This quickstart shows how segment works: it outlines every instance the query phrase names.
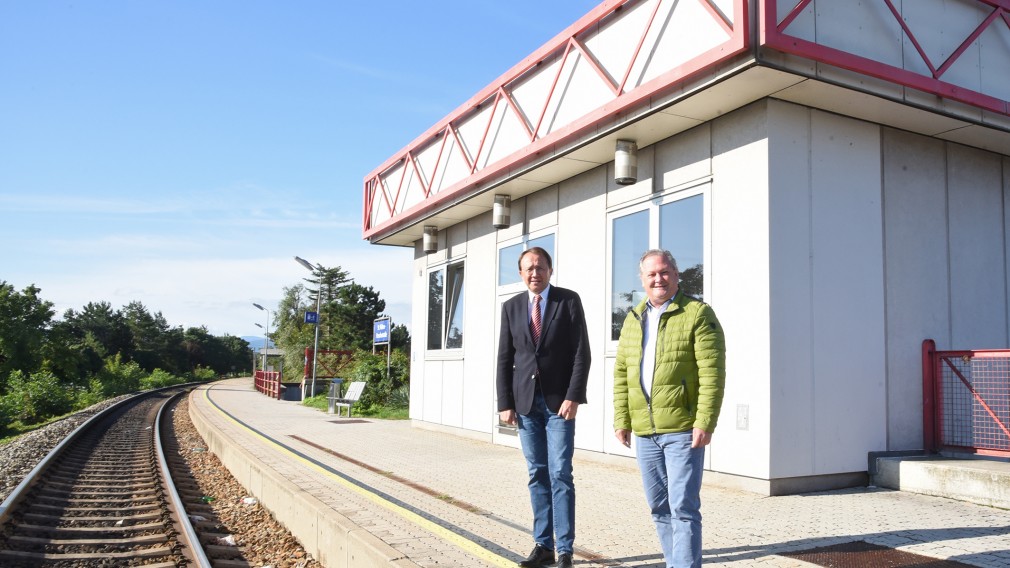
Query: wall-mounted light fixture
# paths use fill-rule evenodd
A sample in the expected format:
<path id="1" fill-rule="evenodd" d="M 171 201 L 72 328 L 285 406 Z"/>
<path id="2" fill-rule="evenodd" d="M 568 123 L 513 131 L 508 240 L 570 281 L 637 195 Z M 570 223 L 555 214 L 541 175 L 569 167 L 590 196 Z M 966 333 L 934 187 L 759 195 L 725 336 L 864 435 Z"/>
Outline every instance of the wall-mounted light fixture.
<path id="1" fill-rule="evenodd" d="M 424 226 L 423 231 L 422 245 L 423 251 L 428 254 L 436 252 L 438 248 L 438 226 Z"/>
<path id="2" fill-rule="evenodd" d="M 492 223 L 494 228 L 499 229 L 509 228 L 510 222 L 510 209 L 511 199 L 509 195 L 495 194 L 492 215 Z"/>
<path id="3" fill-rule="evenodd" d="M 630 185 L 638 182 L 637 165 L 637 146 L 636 142 L 628 140 L 617 140 L 616 144 L 615 159 L 615 182 L 620 185 Z"/>

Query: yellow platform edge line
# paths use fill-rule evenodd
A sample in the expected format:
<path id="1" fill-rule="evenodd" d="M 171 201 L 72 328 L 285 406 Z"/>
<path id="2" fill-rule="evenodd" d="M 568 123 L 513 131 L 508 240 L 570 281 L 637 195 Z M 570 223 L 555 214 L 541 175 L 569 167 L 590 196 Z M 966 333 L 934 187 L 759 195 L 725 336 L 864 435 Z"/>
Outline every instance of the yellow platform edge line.
<path id="1" fill-rule="evenodd" d="M 295 453 L 271 439 L 266 437 L 245 425 L 215 405 L 210 398 L 210 391 L 213 385 L 209 385 L 204 390 L 206 400 L 211 407 L 236 426 L 256 437 L 281 452 L 296 459 L 348 489 L 362 496 L 430 532 L 436 536 L 454 544 L 465 552 L 472 554 L 493 565 L 503 567 L 514 567 L 516 562 L 493 553 L 478 544 L 455 533 L 411 511 L 393 503 L 373 492 L 356 485 Z"/>

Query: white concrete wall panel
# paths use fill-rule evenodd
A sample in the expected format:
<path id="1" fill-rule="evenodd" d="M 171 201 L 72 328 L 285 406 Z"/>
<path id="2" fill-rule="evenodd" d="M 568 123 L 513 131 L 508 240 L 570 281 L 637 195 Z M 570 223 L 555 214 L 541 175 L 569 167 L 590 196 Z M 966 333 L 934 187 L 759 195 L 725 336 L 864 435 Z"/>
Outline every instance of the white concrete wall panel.
<path id="1" fill-rule="evenodd" d="M 886 442 L 885 339 L 883 320 L 884 304 L 880 146 L 880 127 L 817 111 L 811 111 L 811 206 L 813 262 L 812 267 L 814 422 L 815 447 L 811 457 L 813 474 L 865 471 L 867 451 L 884 450 Z"/>
<path id="2" fill-rule="evenodd" d="M 383 179 L 375 192 L 380 193 L 371 202 L 369 209 L 369 214 L 372 219 L 376 219 L 380 218 L 385 219 L 389 217 L 389 208 L 393 202 L 393 196 L 388 197 L 389 204 L 387 204 L 386 199 L 382 194 L 388 192 L 389 179 Z"/>
<path id="3" fill-rule="evenodd" d="M 437 231 L 437 247 L 436 251 L 425 255 L 425 259 L 428 267 L 444 263 L 448 258 L 448 254 L 449 248 L 447 244 L 447 229 L 444 229 Z M 427 275 L 425 275 L 425 292 L 427 295 Z"/>
<path id="4" fill-rule="evenodd" d="M 558 186 L 556 185 L 541 190 L 526 197 L 527 232 L 534 232 L 556 226 L 558 224 L 559 194 Z"/>
<path id="5" fill-rule="evenodd" d="M 436 176 L 438 175 L 437 169 L 441 168 L 440 157 L 443 152 L 441 138 L 414 152 L 413 157 L 413 161 L 419 174 L 419 185 L 429 188 L 429 192 L 433 195 L 439 193 L 440 188 L 437 182 Z M 442 179 L 440 175 L 437 179 Z"/>
<path id="6" fill-rule="evenodd" d="M 497 241 L 501 242 L 520 237 L 524 234 L 525 229 L 526 211 L 526 198 L 520 198 L 512 201 L 511 203 L 510 226 L 497 231 Z"/>
<path id="7" fill-rule="evenodd" d="M 456 181 L 465 178 L 470 172 L 470 167 L 467 161 L 467 157 L 461 145 L 454 136 L 449 135 L 442 150 L 443 158 L 434 170 L 432 183 L 433 191 L 437 193 L 443 188 L 448 187 Z"/>
<path id="8" fill-rule="evenodd" d="M 1010 201 L 1010 157 L 1003 157 L 1002 161 L 1003 183 L 1004 246 L 1004 250 L 1010 255 L 1010 210 L 1007 206 Z M 1005 261 L 1006 266 L 1005 279 L 1008 297 L 1010 297 L 1010 258 Z M 1010 336 L 1010 306 L 1007 306 L 1007 316 L 1008 336 Z"/>
<path id="9" fill-rule="evenodd" d="M 633 4 L 622 9 L 623 13 L 620 17 L 606 19 L 598 32 L 581 38 L 587 50 L 599 63 L 601 67 L 609 72 L 610 77 L 615 84 L 619 84 L 623 77 L 624 72 L 632 61 L 638 41 L 614 41 L 615 38 L 639 38 L 645 30 L 649 17 L 655 7 L 655 0 L 650 0 Z M 634 85 L 629 85 L 624 91 L 630 90 Z M 650 39 L 653 44 L 656 39 Z M 647 36 L 646 41 L 651 41 Z"/>
<path id="10" fill-rule="evenodd" d="M 964 349 L 1007 348 L 1005 260 L 1005 230 L 1003 224 L 1003 194 L 1002 159 L 997 155 L 957 145 L 948 145 L 948 198 L 950 242 L 950 276 L 952 345 L 937 348 Z"/>
<path id="11" fill-rule="evenodd" d="M 934 67 L 939 68 L 960 46 L 989 14 L 991 8 L 977 2 L 905 2 L 900 9 L 904 20 Z M 978 66 L 979 60 L 979 48 L 977 40 L 940 79 L 979 92 L 981 85 Z M 905 38 L 906 68 L 927 76 L 933 75 L 921 60 L 910 40 Z M 1004 56 L 1007 50 L 1002 49 Z"/>
<path id="12" fill-rule="evenodd" d="M 789 34 L 811 42 L 816 42 L 816 21 L 815 10 L 816 4 L 812 2 L 805 6 L 801 14 L 796 17 L 788 27 Z M 776 13 L 779 25 L 789 15 L 791 11 L 798 3 L 794 0 L 776 0 Z"/>
<path id="13" fill-rule="evenodd" d="M 442 360 L 441 395 L 440 405 L 442 410 L 438 424 L 459 428 L 463 426 L 463 419 L 464 403 L 463 399 L 464 387 L 464 360 Z"/>
<path id="14" fill-rule="evenodd" d="M 496 162 L 525 147 L 530 143 L 529 133 L 522 117 L 517 115 L 506 102 L 503 100 L 498 102 L 498 109 L 492 121 L 483 147 L 477 161 L 481 169 L 492 163 Z"/>
<path id="15" fill-rule="evenodd" d="M 492 120 L 492 112 L 501 113 L 502 109 L 495 107 L 489 100 L 481 109 L 456 122 L 454 125 L 461 144 L 471 163 L 477 159 L 477 154 L 481 147 L 481 143 L 489 120 Z M 500 108 L 504 101 L 498 103 Z"/>
<path id="16" fill-rule="evenodd" d="M 922 384 L 921 343 L 928 338 L 936 340 L 938 345 L 949 345 L 950 326 L 947 225 L 945 144 L 941 141 L 893 129 L 884 129 L 882 134 L 884 194 L 884 243 L 886 286 L 887 366 L 888 450 L 922 449 Z"/>
<path id="17" fill-rule="evenodd" d="M 613 99 L 613 92 L 608 84 L 596 71 L 580 50 L 573 50 L 569 55 L 568 60 L 551 96 L 543 121 L 538 132 L 538 137 L 542 137 L 567 126 Z M 543 102 L 528 107 L 528 111 L 538 111 Z M 537 120 L 535 115 L 532 120 Z"/>
<path id="18" fill-rule="evenodd" d="M 897 67 L 902 67 L 902 29 L 884 2 L 861 2 L 816 2 L 816 42 L 821 44 Z"/>
<path id="19" fill-rule="evenodd" d="M 654 79 L 695 63 L 698 57 L 721 45 L 727 46 L 742 34 L 738 25 L 734 33 L 727 31 L 724 21 L 733 28 L 736 6 L 732 0 L 718 0 L 716 10 L 699 2 L 667 2 L 659 0 L 646 0 L 622 5 L 602 20 L 568 42 L 552 43 L 537 66 L 519 70 L 485 92 L 490 96 L 458 110 L 448 118 L 459 134 L 462 148 L 475 166 L 472 171 L 445 129 L 436 129 L 400 156 L 412 155 L 419 165 L 420 176 L 407 171 L 406 185 L 392 212 L 370 202 L 365 231 L 399 217 L 413 206 L 438 194 L 486 168 L 520 152 L 536 141 L 560 133 L 609 105 L 622 105 L 620 95 Z M 392 168 L 374 174 L 387 187 L 398 186 L 401 172 Z M 516 104 L 510 105 L 497 97 L 507 95 Z M 430 194 L 422 190 L 431 187 Z M 395 189 L 389 197 L 395 199 Z"/>
<path id="20" fill-rule="evenodd" d="M 442 422 L 442 378 L 444 370 L 443 360 L 426 360 L 424 363 L 424 377 L 422 399 L 421 420 L 438 424 Z M 427 320 L 421 319 L 422 322 Z"/>
<path id="21" fill-rule="evenodd" d="M 636 86 L 643 84 L 679 66 L 683 65 L 700 54 L 728 40 L 730 35 L 710 14 L 701 2 L 665 2 L 661 5 L 650 33 L 628 81 Z"/>
<path id="22" fill-rule="evenodd" d="M 462 363 L 461 405 L 462 427 L 471 430 L 490 433 L 495 421 L 496 409 L 494 405 L 495 363 L 495 341 L 498 330 L 494 325 L 497 307 L 496 296 L 497 231 L 491 226 L 491 212 L 472 218 L 467 224 L 469 238 L 465 269 L 465 299 L 464 347 L 466 356 Z"/>
<path id="23" fill-rule="evenodd" d="M 696 181 L 712 175 L 711 150 L 711 128 L 707 125 L 702 125 L 660 142 L 655 145 L 656 176 L 659 189 L 664 190 Z"/>
<path id="24" fill-rule="evenodd" d="M 606 424 L 604 368 L 605 339 L 609 320 L 606 311 L 605 280 L 607 257 L 601 252 L 606 250 L 606 204 L 604 168 L 597 168 L 560 183 L 557 192 L 559 230 L 556 239 L 558 272 L 556 281 L 559 286 L 572 289 L 580 295 L 586 316 L 592 360 L 587 388 L 587 404 L 579 407 L 575 447 L 595 451 L 603 451 L 605 437 L 613 435 L 612 421 Z"/>
<path id="25" fill-rule="evenodd" d="M 711 226 L 711 252 L 705 267 L 710 290 L 707 300 L 713 307 L 725 330 L 727 349 L 727 375 L 725 396 L 719 421 L 708 456 L 710 468 L 716 471 L 766 479 L 770 467 L 769 460 L 769 350 L 771 340 L 768 321 L 769 274 L 768 269 L 768 213 L 767 128 L 764 103 L 759 103 L 734 112 L 713 122 L 711 130 L 712 165 L 711 218 L 705 221 Z M 736 428 L 736 405 L 748 405 L 750 422 L 746 430 Z M 669 157 L 657 157 L 657 162 L 669 163 Z"/>
<path id="26" fill-rule="evenodd" d="M 810 475 L 814 472 L 811 457 L 816 450 L 815 430 L 812 426 L 818 418 L 815 414 L 813 349 L 812 226 L 811 216 L 810 111 L 806 108 L 769 100 L 768 105 L 769 152 L 768 243 L 768 272 L 770 283 L 768 294 L 768 324 L 771 342 L 754 348 L 768 350 L 771 384 L 767 407 L 752 410 L 752 414 L 769 413 L 768 443 L 771 460 L 769 474 L 774 478 Z"/>
<path id="27" fill-rule="evenodd" d="M 443 246 L 447 249 L 449 259 L 454 259 L 462 256 L 467 253 L 468 234 L 468 222 L 461 222 L 447 228 L 441 232 L 446 240 Z M 488 224 L 490 224 L 490 218 L 488 218 Z"/>
<path id="28" fill-rule="evenodd" d="M 425 189 L 413 165 L 408 162 L 393 169 L 390 176 L 384 179 L 389 179 L 388 195 L 396 213 L 408 210 L 426 199 Z M 382 210 L 385 211 L 385 205 Z"/>
<path id="29" fill-rule="evenodd" d="M 427 301 L 426 270 L 427 264 L 426 255 L 421 248 L 421 241 L 415 242 L 413 266 L 411 277 L 413 284 L 411 288 L 411 328 L 410 379 L 409 390 L 410 394 L 409 409 L 409 418 L 414 419 L 423 419 L 425 367 L 426 313 Z"/>
<path id="30" fill-rule="evenodd" d="M 647 197 L 653 193 L 655 181 L 661 170 L 655 165 L 655 153 L 656 145 L 652 145 L 638 149 L 638 182 L 628 185 L 619 185 L 614 181 L 615 173 L 615 166 L 613 160 L 602 169 L 606 171 L 607 206 L 611 208 Z"/>
<path id="31" fill-rule="evenodd" d="M 995 25 L 990 27 L 978 38 L 979 50 L 979 63 L 980 83 L 982 92 L 1003 100 L 1010 100 L 1010 61 L 1008 61 L 1007 54 L 1010 50 L 1010 26 Z"/>
<path id="32" fill-rule="evenodd" d="M 536 72 L 526 74 L 522 79 L 511 87 L 511 95 L 516 104 L 522 111 L 528 124 L 533 128 L 536 124 L 545 102 L 552 92 L 552 86 L 556 92 L 555 79 L 562 89 L 567 77 L 571 75 L 574 66 L 573 61 L 563 62 L 560 56 L 545 61 L 537 68 Z M 554 97 L 553 105 L 548 105 L 547 114 L 557 111 L 558 98 Z M 547 115 L 546 122 L 551 119 Z"/>

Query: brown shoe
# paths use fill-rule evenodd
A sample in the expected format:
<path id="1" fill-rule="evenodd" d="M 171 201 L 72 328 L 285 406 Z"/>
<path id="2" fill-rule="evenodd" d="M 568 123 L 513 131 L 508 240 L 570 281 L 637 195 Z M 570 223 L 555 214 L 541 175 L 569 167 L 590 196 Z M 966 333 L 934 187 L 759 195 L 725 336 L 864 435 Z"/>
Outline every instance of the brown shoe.
<path id="1" fill-rule="evenodd" d="M 518 565 L 522 568 L 539 568 L 543 566 L 553 565 L 555 562 L 555 555 L 554 551 L 537 544 L 525 561 L 521 561 Z"/>

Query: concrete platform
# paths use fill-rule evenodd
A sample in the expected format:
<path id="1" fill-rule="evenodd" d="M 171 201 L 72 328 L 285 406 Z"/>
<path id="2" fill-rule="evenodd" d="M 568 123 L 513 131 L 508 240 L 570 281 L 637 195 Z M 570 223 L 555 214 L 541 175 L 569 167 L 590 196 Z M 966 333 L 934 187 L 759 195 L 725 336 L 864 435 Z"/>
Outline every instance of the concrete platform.
<path id="1" fill-rule="evenodd" d="M 415 567 L 513 566 L 531 550 L 531 517 L 524 462 L 520 451 L 450 434 L 412 427 L 409 421 L 338 418 L 292 402 L 273 400 L 254 391 L 251 379 L 230 379 L 199 388 L 190 396 L 190 412 L 209 445 L 251 494 L 259 498 L 314 556 L 330 568 L 382 566 Z M 989 568 L 1010 566 L 1010 514 L 1003 509 L 909 492 L 872 487 L 773 497 L 705 485 L 702 493 L 704 521 L 704 561 L 706 566 L 799 568 L 811 565 L 779 554 L 859 540 L 933 557 Z M 606 463 L 575 459 L 577 498 L 576 567 L 661 567 L 663 563 L 634 462 Z"/>
<path id="2" fill-rule="evenodd" d="M 930 457 L 883 457 L 876 460 L 876 472 L 871 481 L 879 487 L 960 500 L 987 506 L 1010 510 L 1010 462 L 980 459 L 961 459 Z"/>

